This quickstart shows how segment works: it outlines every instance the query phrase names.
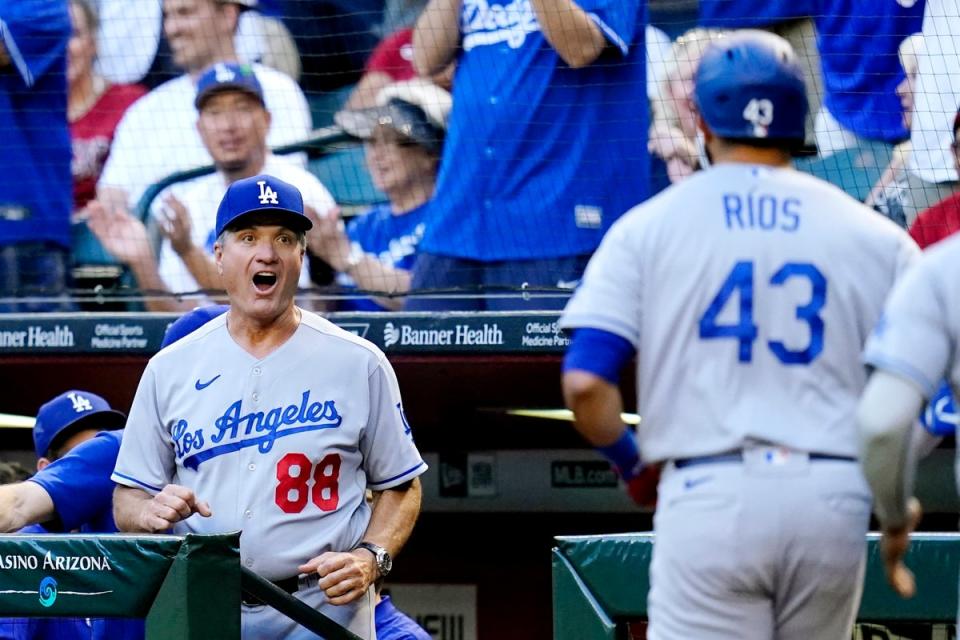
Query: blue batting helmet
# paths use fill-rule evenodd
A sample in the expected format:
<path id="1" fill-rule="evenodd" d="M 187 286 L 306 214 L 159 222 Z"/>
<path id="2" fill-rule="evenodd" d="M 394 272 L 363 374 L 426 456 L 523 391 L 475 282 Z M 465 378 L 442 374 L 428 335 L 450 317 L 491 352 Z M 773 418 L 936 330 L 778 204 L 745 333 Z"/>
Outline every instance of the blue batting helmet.
<path id="1" fill-rule="evenodd" d="M 739 139 L 779 139 L 803 142 L 805 135 L 805 122 L 808 106 L 804 81 L 797 57 L 789 43 L 779 36 L 760 30 L 741 30 L 722 37 L 711 44 L 703 54 L 695 78 L 694 101 L 700 114 L 713 133 L 721 137 Z"/>

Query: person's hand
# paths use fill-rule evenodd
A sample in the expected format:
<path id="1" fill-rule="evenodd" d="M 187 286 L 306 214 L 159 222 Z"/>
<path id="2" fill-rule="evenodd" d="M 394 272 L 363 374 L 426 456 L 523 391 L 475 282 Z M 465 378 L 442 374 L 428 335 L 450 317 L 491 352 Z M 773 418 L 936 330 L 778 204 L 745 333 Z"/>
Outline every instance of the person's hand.
<path id="1" fill-rule="evenodd" d="M 377 576 L 376 560 L 370 552 L 363 549 L 356 549 L 350 552 L 325 552 L 297 568 L 301 574 L 317 573 L 320 577 L 319 584 L 331 604 L 340 605 L 348 604 L 357 600 L 364 595 Z"/>
<path id="2" fill-rule="evenodd" d="M 86 222 L 88 227 L 105 249 L 118 260 L 124 264 L 131 265 L 146 260 L 153 260 L 153 251 L 150 244 L 146 228 L 142 222 L 126 211 L 117 207 L 108 207 L 98 200 L 91 200 L 86 207 Z"/>
<path id="3" fill-rule="evenodd" d="M 915 498 L 910 498 L 908 505 L 908 520 L 906 526 L 896 529 L 884 529 L 880 541 L 880 549 L 888 582 L 896 593 L 903 598 L 910 598 L 915 594 L 916 588 L 915 579 L 913 574 L 902 560 L 909 547 L 910 541 L 909 535 L 915 530 L 922 513 L 919 501 Z"/>
<path id="4" fill-rule="evenodd" d="M 180 485 L 168 484 L 162 490 L 151 499 L 144 501 L 142 511 L 140 515 L 140 529 L 147 532 L 160 533 L 167 531 L 176 523 L 185 519 L 198 512 L 204 518 L 212 515 L 211 508 L 207 502 L 199 500 L 191 489 Z"/>
<path id="5" fill-rule="evenodd" d="M 334 208 L 325 215 L 321 216 L 310 207 L 305 207 L 305 213 L 314 225 L 307 233 L 308 244 L 312 253 L 325 261 L 338 271 L 342 272 L 346 270 L 350 249 L 350 241 L 346 234 L 339 208 Z"/>
<path id="6" fill-rule="evenodd" d="M 194 249 L 192 237 L 192 225 L 189 213 L 184 205 L 172 194 L 169 194 L 163 199 L 164 209 L 164 216 L 160 218 L 160 228 L 163 236 L 170 240 L 172 247 L 177 254 L 182 256 L 187 254 Z"/>

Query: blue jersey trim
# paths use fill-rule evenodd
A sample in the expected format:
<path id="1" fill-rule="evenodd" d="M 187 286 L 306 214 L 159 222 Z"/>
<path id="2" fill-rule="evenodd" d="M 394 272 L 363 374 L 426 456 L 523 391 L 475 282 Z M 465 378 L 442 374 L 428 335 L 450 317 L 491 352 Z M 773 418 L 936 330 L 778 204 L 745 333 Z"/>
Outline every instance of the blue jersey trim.
<path id="1" fill-rule="evenodd" d="M 864 358 L 867 363 L 872 366 L 904 377 L 918 385 L 925 398 L 929 399 L 934 393 L 936 389 L 936 384 L 932 381 L 927 379 L 925 375 L 917 368 L 902 360 L 885 356 L 881 354 L 871 353 L 867 353 Z"/>
<path id="2" fill-rule="evenodd" d="M 11 58 L 19 72 L 27 87 L 33 87 L 35 80 L 24 57 L 19 49 L 10 29 L 4 20 L 0 19 L 0 40 L 2 40 Z"/>
<path id="3" fill-rule="evenodd" d="M 412 473 L 422 467 L 426 466 L 426 463 L 424 461 L 420 461 L 417 465 L 390 478 L 381 481 L 375 482 L 370 482 L 371 488 L 375 486 L 387 484 L 392 482 Z"/>
<path id="4" fill-rule="evenodd" d="M 575 330 L 570 344 L 564 357 L 562 370 L 565 373 L 571 370 L 580 370 L 592 373 L 615 385 L 619 384 L 620 372 L 624 366 L 635 354 L 635 348 L 629 341 L 617 334 L 597 328 L 587 327 Z"/>
<path id="5" fill-rule="evenodd" d="M 135 478 L 126 475 L 116 471 L 114 471 L 113 476 L 119 477 L 156 492 L 161 492 L 162 488 L 158 487 L 142 482 Z"/>
<path id="6" fill-rule="evenodd" d="M 601 31 L 607 40 L 618 48 L 623 55 L 627 55 L 629 52 L 629 45 L 610 27 L 595 13 L 588 13 L 587 15 Z"/>

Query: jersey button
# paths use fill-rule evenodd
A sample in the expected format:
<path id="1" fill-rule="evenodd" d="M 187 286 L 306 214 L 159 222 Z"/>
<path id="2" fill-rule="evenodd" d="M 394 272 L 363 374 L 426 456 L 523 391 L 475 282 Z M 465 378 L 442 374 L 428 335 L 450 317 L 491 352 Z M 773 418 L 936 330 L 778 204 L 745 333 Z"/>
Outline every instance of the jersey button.
<path id="1" fill-rule="evenodd" d="M 254 402 L 258 402 L 260 397 L 258 393 L 253 393 L 251 397 Z"/>
<path id="2" fill-rule="evenodd" d="M 254 563 L 254 560 L 250 558 L 245 559 L 245 563 L 247 567 L 252 567 Z"/>
<path id="3" fill-rule="evenodd" d="M 252 513 L 250 510 L 246 510 L 245 513 L 246 518 L 250 519 L 251 517 L 252 519 Z"/>
<path id="4" fill-rule="evenodd" d="M 248 468 L 250 471 L 254 471 L 256 467 L 257 466 L 253 463 L 249 463 Z"/>
<path id="5" fill-rule="evenodd" d="M 259 367 L 255 367 L 253 370 L 253 374 L 258 376 L 261 375 L 261 368 Z"/>

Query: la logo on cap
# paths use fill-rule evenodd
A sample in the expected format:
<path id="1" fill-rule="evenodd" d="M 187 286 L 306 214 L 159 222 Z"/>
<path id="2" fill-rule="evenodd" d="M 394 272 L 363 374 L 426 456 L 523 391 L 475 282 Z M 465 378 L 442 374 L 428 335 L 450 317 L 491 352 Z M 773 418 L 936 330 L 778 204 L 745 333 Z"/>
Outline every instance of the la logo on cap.
<path id="1" fill-rule="evenodd" d="M 269 204 L 278 205 L 278 197 L 275 191 L 270 186 L 265 183 L 267 182 L 262 180 L 257 182 L 260 188 L 259 201 L 262 204 Z"/>
<path id="2" fill-rule="evenodd" d="M 222 63 L 218 63 L 215 69 L 215 73 L 217 82 L 228 82 L 234 80 L 235 76 L 234 72 L 228 67 Z"/>
<path id="3" fill-rule="evenodd" d="M 79 413 L 93 410 L 93 406 L 89 399 L 77 393 L 70 393 L 66 395 L 71 401 L 73 410 Z"/>

